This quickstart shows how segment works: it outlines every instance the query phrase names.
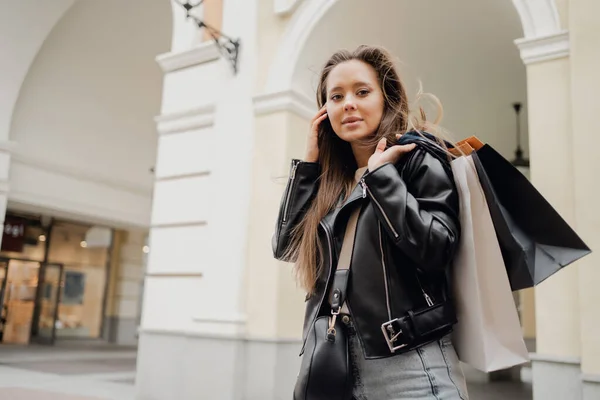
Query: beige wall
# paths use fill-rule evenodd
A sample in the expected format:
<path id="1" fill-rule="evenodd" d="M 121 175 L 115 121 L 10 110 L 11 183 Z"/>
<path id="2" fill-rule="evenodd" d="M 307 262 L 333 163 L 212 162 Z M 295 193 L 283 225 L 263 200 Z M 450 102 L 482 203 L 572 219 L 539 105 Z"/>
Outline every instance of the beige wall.
<path id="1" fill-rule="evenodd" d="M 536 327 L 535 304 L 535 289 L 531 288 L 524 290 L 520 291 L 519 295 L 520 307 L 519 306 L 521 323 L 523 330 L 523 334 L 524 338 L 529 339 L 536 339 Z"/>
<path id="2" fill-rule="evenodd" d="M 296 283 L 291 272 L 293 264 L 279 262 L 280 266 L 279 283 L 278 287 L 279 291 L 279 307 L 277 311 L 277 328 L 279 337 L 297 337 L 301 335 L 301 330 L 305 307 L 304 298 L 306 294 L 304 290 L 299 288 Z M 284 165 L 286 169 L 286 178 L 289 173 L 289 166 L 292 158 L 303 159 L 306 143 L 306 139 L 309 128 L 309 121 L 292 113 L 288 113 L 288 119 L 286 151 L 287 159 L 284 159 Z M 274 210 L 278 210 L 277 206 Z"/>
<path id="3" fill-rule="evenodd" d="M 144 257 L 143 248 L 145 244 L 146 233 L 139 231 L 128 231 L 116 230 L 114 239 L 111 259 L 109 285 L 107 291 L 107 304 L 105 316 L 112 317 L 130 319 L 139 319 L 141 284 L 143 282 L 144 270 Z"/>
<path id="4" fill-rule="evenodd" d="M 571 116 L 569 110 L 571 92 L 568 78 L 570 73 L 569 62 L 567 58 L 555 60 L 527 66 L 531 168 L 531 178 L 534 185 L 569 223 L 576 229 L 574 214 L 573 156 L 571 144 L 572 140 Z M 579 299 L 574 295 L 578 289 L 578 266 L 572 266 L 552 277 L 536 288 L 537 352 L 545 355 L 580 356 L 579 338 L 580 334 L 579 313 Z"/>
<path id="5" fill-rule="evenodd" d="M 599 22 L 600 2 L 596 0 L 578 0 L 570 2 L 569 19 L 571 46 L 571 105 L 573 133 L 573 144 L 575 216 L 578 232 L 594 252 L 579 263 L 579 288 L 573 295 L 579 294 L 579 300 L 581 324 L 581 337 L 582 371 L 587 374 L 600 374 L 600 295 L 600 270 L 597 266 L 600 262 L 600 211 L 597 204 L 600 193 L 599 177 L 600 173 L 600 158 L 597 153 L 600 148 L 600 137 L 596 128 L 598 124 L 600 83 L 600 26 Z"/>
<path id="6" fill-rule="evenodd" d="M 533 183 L 594 251 L 600 246 L 600 213 L 595 202 L 600 194 L 600 186 L 596 184 L 600 171 L 600 159 L 597 155 L 600 139 L 593 128 L 597 123 L 598 108 L 597 94 L 600 90 L 600 54 L 597 44 L 600 40 L 600 31 L 597 17 L 600 13 L 600 3 L 594 0 L 567 1 L 557 0 L 557 6 L 563 27 L 570 27 L 570 58 L 544 62 L 528 66 L 528 89 L 529 93 L 532 176 Z M 570 356 L 580 357 L 584 374 L 600 374 L 600 312 L 597 306 L 600 302 L 598 259 L 597 251 L 560 272 L 536 288 L 537 352 L 543 355 Z"/>
<path id="7" fill-rule="evenodd" d="M 273 11 L 273 0 L 258 0 L 258 25 L 257 48 L 257 74 L 255 86 L 255 92 L 262 92 L 269 75 L 269 68 L 272 62 L 276 52 L 287 23 L 290 17 L 286 17 L 277 16 Z"/>
<path id="8" fill-rule="evenodd" d="M 556 5 L 559 16 L 560 22 L 561 27 L 566 30 L 567 29 L 569 29 L 569 1 L 571 0 L 554 0 L 554 1 Z"/>
<path id="9" fill-rule="evenodd" d="M 302 330 L 302 318 L 304 310 L 304 292 L 296 285 L 292 271 L 292 264 L 278 261 L 273 258 L 270 239 L 274 231 L 280 199 L 286 185 L 291 158 L 302 158 L 308 124 L 305 120 L 289 112 L 277 112 L 256 118 L 255 150 L 253 164 L 253 190 L 250 207 L 253 211 L 251 216 L 249 229 L 252 233 L 248 245 L 248 271 L 246 279 L 247 303 L 246 313 L 248 318 L 247 331 L 250 337 L 289 338 L 299 338 Z"/>
<path id="10" fill-rule="evenodd" d="M 222 29 L 223 21 L 223 0 L 205 0 L 203 3 L 203 19 L 206 24 L 219 31 L 223 30 Z M 211 34 L 205 27 L 203 34 L 203 41 L 210 40 L 214 40 Z"/>
<path id="11" fill-rule="evenodd" d="M 248 248 L 248 267 L 245 281 L 247 301 L 246 305 L 247 327 L 247 335 L 253 337 L 277 337 L 276 330 L 276 315 L 278 300 L 278 293 L 277 288 L 279 271 L 282 267 L 273 258 L 269 246 L 270 242 L 264 239 L 270 237 L 274 229 L 276 216 L 273 211 L 277 209 L 275 200 L 282 191 L 281 184 L 275 184 L 274 181 L 283 182 L 282 176 L 286 173 L 282 169 L 284 155 L 278 150 L 285 146 L 286 135 L 280 133 L 286 130 L 286 119 L 284 113 L 280 113 L 256 118 L 255 149 L 253 157 L 253 181 L 250 207 L 253 211 L 249 221 L 249 230 L 253 235 L 249 235 Z"/>
<path id="12" fill-rule="evenodd" d="M 127 239 L 124 243 L 120 255 L 120 265 L 118 277 L 118 288 L 117 292 L 118 314 L 119 318 L 131 318 L 136 319 L 139 317 L 140 297 L 141 284 L 143 280 L 144 270 L 144 257 L 143 248 L 146 234 L 145 232 L 129 231 L 127 235 Z"/>

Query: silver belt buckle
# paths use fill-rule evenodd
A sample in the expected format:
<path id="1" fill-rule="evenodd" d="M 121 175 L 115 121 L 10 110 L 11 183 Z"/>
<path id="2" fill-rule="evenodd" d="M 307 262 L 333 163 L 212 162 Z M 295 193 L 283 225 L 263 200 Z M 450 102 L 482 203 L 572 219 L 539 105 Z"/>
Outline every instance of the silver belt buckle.
<path id="1" fill-rule="evenodd" d="M 395 332 L 393 325 L 394 322 L 398 321 L 398 319 L 394 319 L 384 323 L 380 326 L 384 337 L 389 348 L 392 353 L 407 346 L 407 344 L 402 344 L 395 346 L 394 344 L 398 339 L 398 337 L 402 334 L 402 330 L 399 330 L 399 332 Z"/>

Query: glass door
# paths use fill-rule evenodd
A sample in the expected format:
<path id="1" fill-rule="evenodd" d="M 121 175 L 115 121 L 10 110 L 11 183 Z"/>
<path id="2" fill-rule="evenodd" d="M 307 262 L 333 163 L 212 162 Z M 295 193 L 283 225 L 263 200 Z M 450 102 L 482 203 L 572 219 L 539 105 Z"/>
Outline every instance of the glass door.
<path id="1" fill-rule="evenodd" d="M 9 259 L 8 266 L 4 285 L 3 306 L 5 309 L 5 322 L 3 326 L 3 333 L 2 342 L 16 344 L 28 344 L 30 339 L 30 335 L 32 319 L 38 281 L 39 262 L 17 259 Z"/>
<path id="2" fill-rule="evenodd" d="M 39 315 L 35 317 L 33 333 L 35 332 L 32 340 L 38 343 L 47 344 L 54 344 L 56 337 L 56 324 L 60 300 L 63 264 L 42 264 L 42 269 L 39 278 L 39 289 L 37 293 L 36 305 L 39 309 Z"/>
<path id="3" fill-rule="evenodd" d="M 5 302 L 6 284 L 7 280 L 8 268 L 8 260 L 0 260 L 0 343 L 2 342 L 5 324 L 6 324 L 6 320 L 8 308 Z"/>

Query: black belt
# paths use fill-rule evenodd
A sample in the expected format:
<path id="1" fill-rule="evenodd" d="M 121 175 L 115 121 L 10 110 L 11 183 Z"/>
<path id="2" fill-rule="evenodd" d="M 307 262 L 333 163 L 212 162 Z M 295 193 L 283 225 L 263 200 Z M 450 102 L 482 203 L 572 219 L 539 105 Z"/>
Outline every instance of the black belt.
<path id="1" fill-rule="evenodd" d="M 407 347 L 412 347 L 415 345 L 429 341 L 435 336 L 441 332 L 448 332 L 457 321 L 453 305 L 448 300 L 447 302 L 436 304 L 423 310 L 415 312 L 409 311 L 406 316 L 388 321 L 381 325 L 382 332 L 390 350 L 393 354 L 398 350 Z"/>

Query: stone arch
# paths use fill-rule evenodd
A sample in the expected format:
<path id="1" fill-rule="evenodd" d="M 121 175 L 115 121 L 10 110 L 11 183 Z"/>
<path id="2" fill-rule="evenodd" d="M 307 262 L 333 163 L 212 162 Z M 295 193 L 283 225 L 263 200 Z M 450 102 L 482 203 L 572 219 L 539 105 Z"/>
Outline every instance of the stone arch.
<path id="1" fill-rule="evenodd" d="M 151 169 L 156 160 L 157 142 L 154 118 L 160 111 L 163 75 L 153 58 L 170 48 L 172 36 L 171 6 L 161 0 L 155 0 L 146 7 L 99 2 L 65 2 L 37 38 L 39 44 L 29 59 L 21 63 L 23 78 L 15 88 L 5 135 L 14 145 L 10 152 L 10 189 L 7 194 L 11 209 L 26 209 L 30 212 L 51 214 L 57 217 L 91 221 L 108 225 L 145 228 L 149 225 L 154 177 Z"/>
<path id="2" fill-rule="evenodd" d="M 285 31 L 269 71 L 269 76 L 265 89 L 266 93 L 284 92 L 291 89 L 294 71 L 300 54 L 311 32 L 330 8 L 336 4 L 339 0 L 304 0 L 293 15 Z M 524 34 L 524 40 L 528 40 L 555 35 L 563 32 L 555 0 L 512 0 L 520 18 Z"/>
<path id="3" fill-rule="evenodd" d="M 512 0 L 521 20 L 524 33 L 524 39 L 532 39 L 559 34 L 562 30 L 558 11 L 556 5 L 555 0 Z"/>
<path id="4" fill-rule="evenodd" d="M 4 23 L 0 24 L 0 36 L 10 41 L 10 45 L 6 46 L 0 45 L 0 59 L 12 60 L 8 65 L 4 65 L 0 81 L 0 85 L 3 95 L 3 101 L 0 101 L 0 140 L 7 140 L 15 104 L 19 95 L 21 87 L 29 69 L 46 38 L 62 17 L 74 4 L 74 0 L 59 0 L 52 2 L 46 2 L 38 4 L 31 2 L 8 2 L 0 5 L 0 14 Z"/>

